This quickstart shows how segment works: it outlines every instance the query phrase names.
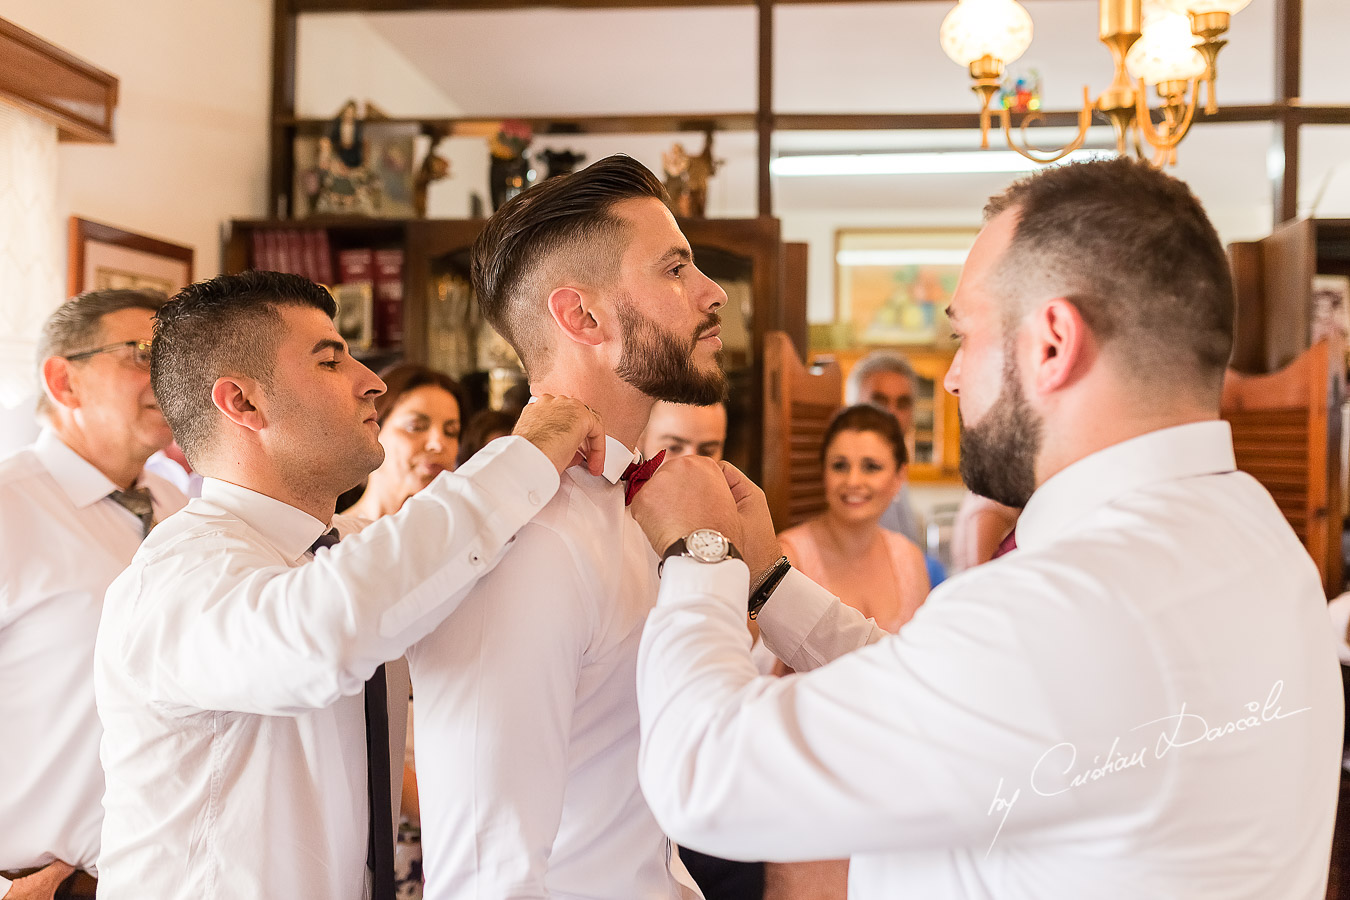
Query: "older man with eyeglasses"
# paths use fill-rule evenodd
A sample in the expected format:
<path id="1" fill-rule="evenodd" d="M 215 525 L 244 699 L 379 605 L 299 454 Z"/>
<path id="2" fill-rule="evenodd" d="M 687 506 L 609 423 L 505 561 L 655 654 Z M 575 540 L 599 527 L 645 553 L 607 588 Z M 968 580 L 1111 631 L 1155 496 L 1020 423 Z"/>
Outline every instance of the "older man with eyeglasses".
<path id="1" fill-rule="evenodd" d="M 128 564 L 150 527 L 186 504 L 183 495 L 168 482 L 144 471 L 147 458 L 170 442 L 171 434 L 150 387 L 149 353 L 155 314 L 166 298 L 152 291 L 94 291 L 65 302 L 46 321 L 39 349 L 42 430 L 35 443 L 0 461 L 0 652 L 0 839 L 0 898 L 92 897 L 102 818 L 103 775 L 99 760 L 100 728 L 93 691 L 93 649 L 106 587 Z"/>

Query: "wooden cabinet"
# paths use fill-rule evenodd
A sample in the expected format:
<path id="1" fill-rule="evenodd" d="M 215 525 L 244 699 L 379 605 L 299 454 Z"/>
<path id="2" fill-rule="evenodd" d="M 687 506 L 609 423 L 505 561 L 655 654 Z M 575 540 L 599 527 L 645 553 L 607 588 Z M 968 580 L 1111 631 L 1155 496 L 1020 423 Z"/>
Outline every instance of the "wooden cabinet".
<path id="1" fill-rule="evenodd" d="M 818 363 L 833 359 L 839 364 L 845 383 L 854 365 L 873 349 L 891 349 L 901 353 L 908 359 L 916 374 L 915 397 L 915 429 L 911 436 L 909 478 L 915 482 L 959 483 L 959 450 L 960 428 L 957 399 L 943 388 L 943 380 L 954 356 L 954 350 L 923 348 L 851 348 L 846 350 L 819 351 L 813 354 L 813 361 Z M 840 402 L 845 402 L 841 393 Z"/>
<path id="2" fill-rule="evenodd" d="M 462 380 L 513 361 L 479 317 L 469 284 L 470 249 L 486 220 L 391 220 L 314 218 L 302 220 L 237 220 L 231 223 L 222 256 L 226 272 L 239 272 L 256 265 L 255 238 L 267 233 L 324 232 L 332 256 L 349 248 L 400 249 L 403 255 L 401 340 L 382 343 L 359 355 L 376 369 L 403 359 L 435 366 Z M 778 220 L 763 216 L 755 219 L 690 219 L 678 221 L 693 249 L 698 267 L 725 288 L 729 301 L 722 311 L 723 365 L 730 383 L 727 459 L 755 479 L 760 478 L 764 450 L 763 371 L 764 335 L 780 329 L 805 342 L 805 301 L 783 303 L 784 255 Z M 332 271 L 338 275 L 337 259 L 331 259 Z M 798 273 L 793 283 L 804 283 L 804 274 Z"/>

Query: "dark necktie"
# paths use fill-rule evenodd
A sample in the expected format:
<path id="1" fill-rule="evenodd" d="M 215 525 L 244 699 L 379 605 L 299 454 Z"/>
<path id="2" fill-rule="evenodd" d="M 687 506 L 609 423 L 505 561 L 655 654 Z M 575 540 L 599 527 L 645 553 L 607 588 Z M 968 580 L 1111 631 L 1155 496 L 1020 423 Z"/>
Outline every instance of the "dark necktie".
<path id="1" fill-rule="evenodd" d="M 366 683 L 364 691 L 367 761 L 367 785 L 369 813 L 367 862 L 372 871 L 373 882 L 372 900 L 395 900 L 393 828 L 391 806 L 391 768 L 389 748 L 389 729 L 385 667 L 381 664 Z M 311 554 L 330 547 L 341 541 L 337 529 L 331 529 L 314 541 L 310 548 Z"/>
<path id="2" fill-rule="evenodd" d="M 154 518 L 151 492 L 147 488 L 134 486 L 126 491 L 115 490 L 109 494 L 110 498 L 139 518 L 142 524 L 142 537 L 148 536 L 155 523 Z"/>
<path id="3" fill-rule="evenodd" d="M 667 452 L 663 449 L 653 457 L 640 463 L 635 462 L 629 464 L 622 476 L 622 480 L 626 482 L 625 497 L 625 505 L 630 505 L 636 494 L 641 488 L 653 475 L 662 463 Z"/>
<path id="4" fill-rule="evenodd" d="M 991 559 L 997 559 L 1018 548 L 1015 536 L 1015 527 L 1014 530 L 1007 535 L 999 545 Z"/>

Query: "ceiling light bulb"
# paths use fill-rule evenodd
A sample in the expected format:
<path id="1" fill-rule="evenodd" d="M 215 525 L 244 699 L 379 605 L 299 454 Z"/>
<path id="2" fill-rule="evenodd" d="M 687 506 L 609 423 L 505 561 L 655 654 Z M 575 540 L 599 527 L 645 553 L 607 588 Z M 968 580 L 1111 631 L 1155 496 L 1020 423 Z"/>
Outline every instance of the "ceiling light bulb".
<path id="1" fill-rule="evenodd" d="M 1029 13 L 1015 0 L 959 0 L 958 5 L 945 17 L 940 30 L 940 43 L 945 53 L 954 61 L 965 67 L 987 55 L 1006 65 L 1019 58 L 1027 49 L 1032 39 L 1032 22 Z"/>
<path id="2" fill-rule="evenodd" d="M 1196 38 L 1192 33 L 1190 22 L 1185 16 L 1174 13 L 1159 13 L 1145 23 L 1141 37 L 1132 46 L 1126 58 L 1126 67 L 1132 76 L 1152 85 L 1173 81 L 1185 81 L 1202 76 L 1207 68 L 1204 58 L 1195 48 Z"/>

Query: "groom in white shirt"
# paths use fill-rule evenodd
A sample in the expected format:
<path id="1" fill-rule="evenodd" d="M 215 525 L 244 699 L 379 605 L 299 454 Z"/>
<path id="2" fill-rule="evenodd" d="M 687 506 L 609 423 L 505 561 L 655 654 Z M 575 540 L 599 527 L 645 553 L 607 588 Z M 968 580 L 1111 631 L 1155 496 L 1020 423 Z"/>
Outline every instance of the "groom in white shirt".
<path id="1" fill-rule="evenodd" d="M 325 289 L 295 275 L 252 271 L 188 286 L 159 312 L 152 352 L 152 383 L 160 406 L 193 467 L 205 476 L 202 496 L 157 527 L 107 593 L 95 649 L 95 694 L 104 729 L 101 756 L 107 779 L 98 897 L 210 900 L 265 897 L 393 900 L 392 783 L 388 757 L 384 666 L 453 612 L 465 590 L 493 566 L 516 530 L 545 504 L 580 448 L 597 471 L 603 463 L 603 435 L 594 414 L 575 400 L 549 397 L 523 414 L 514 435 L 496 442 L 456 472 L 444 473 L 397 512 L 370 525 L 333 514 L 338 496 L 381 463 L 374 403 L 384 383 L 351 355 L 333 323 L 334 301 Z"/>
<path id="2" fill-rule="evenodd" d="M 597 410 L 606 425 L 608 450 L 603 474 L 565 473 L 558 494 L 519 534 L 500 566 L 479 582 L 453 618 L 411 649 L 424 861 L 428 898 L 587 898 L 591 900 L 651 900 L 681 896 L 669 870 L 670 848 L 641 795 L 637 780 L 638 724 L 634 677 L 640 634 L 656 595 L 656 558 L 626 508 L 626 470 L 639 459 L 634 450 L 656 400 L 709 405 L 723 399 L 718 315 L 727 295 L 694 266 L 691 248 L 666 207 L 661 182 L 636 161 L 618 155 L 533 188 L 509 202 L 490 219 L 473 252 L 473 279 L 486 319 L 515 346 L 527 369 L 533 394 L 565 391 Z"/>

